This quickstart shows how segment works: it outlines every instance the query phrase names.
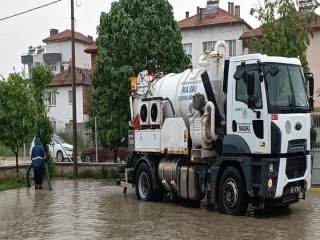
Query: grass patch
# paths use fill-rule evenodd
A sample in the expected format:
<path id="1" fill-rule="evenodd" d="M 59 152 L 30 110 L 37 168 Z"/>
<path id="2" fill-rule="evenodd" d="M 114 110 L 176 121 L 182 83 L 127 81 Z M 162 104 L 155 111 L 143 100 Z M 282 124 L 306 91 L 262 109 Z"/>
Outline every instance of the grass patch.
<path id="1" fill-rule="evenodd" d="M 93 179 L 109 181 L 114 181 L 119 178 L 120 178 L 118 171 L 109 171 L 105 168 L 103 167 L 98 171 L 94 171 L 90 169 L 85 170 L 79 173 L 77 177 L 76 177 L 73 175 L 69 175 L 68 178 L 71 179 Z"/>
<path id="2" fill-rule="evenodd" d="M 25 176 L 22 172 L 19 172 L 15 177 L 11 177 L 6 179 L 0 180 L 0 191 L 3 191 L 13 189 L 17 189 L 21 188 L 26 187 Z"/>

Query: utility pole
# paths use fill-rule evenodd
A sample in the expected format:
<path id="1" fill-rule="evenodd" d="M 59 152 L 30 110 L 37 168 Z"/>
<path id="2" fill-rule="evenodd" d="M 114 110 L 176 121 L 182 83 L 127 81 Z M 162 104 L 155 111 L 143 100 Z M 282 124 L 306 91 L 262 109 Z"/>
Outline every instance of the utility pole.
<path id="1" fill-rule="evenodd" d="M 98 158 L 97 147 L 97 117 L 95 117 L 95 144 L 96 158 L 96 164 L 98 162 Z"/>
<path id="2" fill-rule="evenodd" d="M 74 176 L 78 176 L 77 154 L 77 127 L 76 106 L 76 82 L 75 61 L 75 42 L 74 23 L 74 19 L 75 21 L 74 14 L 74 0 L 71 0 L 71 29 L 72 37 L 71 35 L 72 45 L 72 88 L 73 98 L 72 102 L 73 124 L 73 174 Z"/>

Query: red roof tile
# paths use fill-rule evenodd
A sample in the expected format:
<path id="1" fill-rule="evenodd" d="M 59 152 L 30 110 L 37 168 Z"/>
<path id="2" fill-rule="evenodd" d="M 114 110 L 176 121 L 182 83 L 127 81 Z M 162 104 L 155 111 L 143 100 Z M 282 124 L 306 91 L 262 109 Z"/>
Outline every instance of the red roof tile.
<path id="1" fill-rule="evenodd" d="M 71 40 L 71 30 L 68 29 L 64 31 L 53 35 L 47 38 L 43 39 L 44 44 L 45 43 L 56 42 L 66 41 Z M 78 42 L 88 44 L 93 44 L 93 41 L 89 38 L 78 32 L 75 32 L 75 41 Z"/>
<path id="2" fill-rule="evenodd" d="M 258 38 L 262 37 L 263 34 L 262 29 L 260 26 L 259 28 L 245 32 L 241 35 L 239 39 L 241 40 L 254 38 Z M 313 31 L 314 30 L 320 30 L 320 17 L 318 14 L 317 17 L 317 21 L 314 21 L 312 24 Z M 275 20 L 278 21 L 280 20 Z"/>
<path id="3" fill-rule="evenodd" d="M 252 29 L 252 27 L 241 18 L 234 15 L 220 8 L 219 7 L 217 13 L 213 16 L 205 16 L 203 13 L 203 19 L 199 22 L 197 22 L 197 15 L 192 16 L 186 19 L 184 19 L 178 22 L 180 29 L 194 28 L 212 26 L 216 25 L 231 24 L 237 24 L 241 23 L 246 25 L 249 27 L 248 28 Z"/>
<path id="4" fill-rule="evenodd" d="M 72 85 L 72 71 L 69 71 L 69 69 L 66 70 L 54 76 L 49 86 L 51 87 L 68 86 Z M 87 69 L 77 68 L 76 66 L 76 85 L 91 85 L 90 75 L 92 74 L 91 70 Z"/>
<path id="5" fill-rule="evenodd" d="M 86 53 L 97 53 L 98 51 L 98 49 L 96 45 L 94 45 L 96 44 L 92 45 L 88 47 L 83 51 Z"/>
<path id="6" fill-rule="evenodd" d="M 255 38 L 260 38 L 263 34 L 262 35 L 262 30 L 259 26 L 259 28 L 245 32 L 241 35 L 239 39 L 241 40 Z"/>

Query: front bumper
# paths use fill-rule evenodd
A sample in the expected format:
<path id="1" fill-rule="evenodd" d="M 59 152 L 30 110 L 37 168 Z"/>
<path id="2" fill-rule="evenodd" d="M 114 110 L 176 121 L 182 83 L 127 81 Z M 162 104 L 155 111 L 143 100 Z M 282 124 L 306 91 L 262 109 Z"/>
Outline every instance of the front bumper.
<path id="1" fill-rule="evenodd" d="M 311 155 L 307 155 L 305 156 L 301 156 L 288 158 L 268 159 L 263 159 L 262 170 L 262 176 L 263 182 L 261 191 L 263 199 L 270 199 L 279 198 L 292 195 L 296 196 L 297 195 L 305 192 L 311 188 Z M 269 164 L 272 162 L 275 166 L 275 172 L 271 174 L 269 171 Z M 268 186 L 268 181 L 272 183 L 272 187 Z"/>
<path id="2" fill-rule="evenodd" d="M 286 169 L 287 169 L 286 165 L 287 163 L 286 158 L 280 159 L 280 166 L 278 180 L 276 193 L 275 198 L 283 196 L 285 194 L 287 195 L 293 193 L 291 192 L 290 191 L 291 187 L 299 186 L 300 184 L 301 188 L 301 192 L 305 192 L 311 188 L 311 155 L 306 155 L 306 169 L 303 175 L 303 176 L 295 178 L 289 179 L 286 173 Z M 302 184 L 303 182 L 303 186 L 301 186 Z"/>

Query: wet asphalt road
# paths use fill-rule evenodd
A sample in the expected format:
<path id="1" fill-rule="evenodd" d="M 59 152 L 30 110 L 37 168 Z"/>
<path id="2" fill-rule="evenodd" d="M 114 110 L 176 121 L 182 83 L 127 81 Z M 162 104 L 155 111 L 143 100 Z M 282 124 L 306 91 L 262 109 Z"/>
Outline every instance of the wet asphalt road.
<path id="1" fill-rule="evenodd" d="M 63 180 L 53 180 L 53 192 L 45 190 L 37 191 L 33 188 L 27 189 L 12 190 L 0 192 L 0 239 L 26 239 L 39 240 L 50 239 L 54 240 L 73 239 L 198 239 L 320 239 L 320 193 L 308 191 L 306 200 L 302 200 L 298 203 L 290 206 L 290 210 L 270 213 L 254 214 L 238 217 L 224 215 L 216 211 L 205 208 L 190 208 L 177 203 L 167 202 L 145 202 L 137 201 L 134 190 L 128 190 L 127 194 L 123 195 L 122 188 L 95 181 Z"/>

